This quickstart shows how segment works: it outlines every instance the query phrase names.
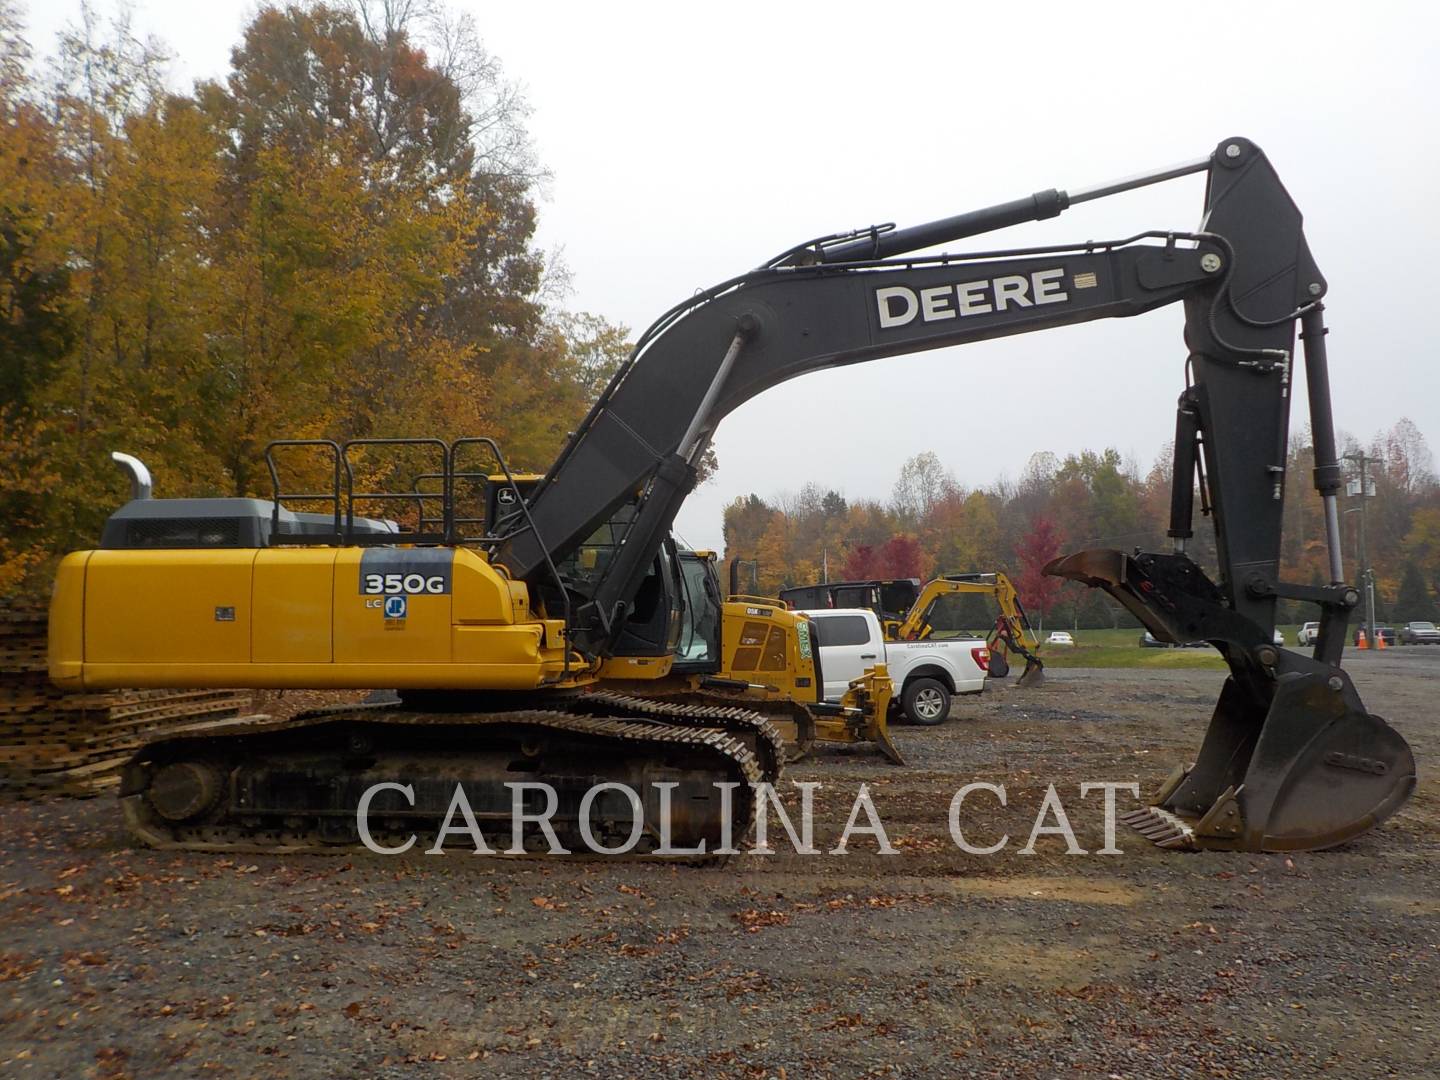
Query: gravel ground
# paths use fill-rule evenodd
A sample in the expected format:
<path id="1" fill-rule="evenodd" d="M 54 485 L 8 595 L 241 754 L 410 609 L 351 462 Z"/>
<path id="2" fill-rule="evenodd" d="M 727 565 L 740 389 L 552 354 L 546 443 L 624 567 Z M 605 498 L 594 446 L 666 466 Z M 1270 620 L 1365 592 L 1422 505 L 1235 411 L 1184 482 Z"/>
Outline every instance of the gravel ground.
<path id="1" fill-rule="evenodd" d="M 1048 784 L 1054 783 L 1084 848 L 1103 845 L 1101 797 L 1079 798 L 1080 780 L 1137 781 L 1148 791 L 1197 747 L 1222 677 L 1210 671 L 1064 671 L 1036 691 L 1001 688 L 959 702 L 945 727 L 896 731 L 911 767 L 899 770 L 868 751 L 828 750 L 790 769 L 790 779 L 819 781 L 817 844 L 834 847 L 859 783 L 867 783 L 898 855 L 878 856 L 872 837 L 856 836 L 848 856 L 741 856 L 722 868 L 500 861 L 460 854 L 413 858 L 167 856 L 127 847 L 111 801 L 53 801 L 0 808 L 0 1071 L 5 1076 L 847 1076 L 1433 1076 L 1440 1053 L 1440 873 L 1436 794 L 1429 785 L 1389 824 L 1339 851 L 1291 856 L 1163 853 L 1122 830 L 1119 855 L 1066 856 L 1062 837 L 1040 837 L 1033 855 L 1020 854 Z M 1440 650 L 1398 649 L 1349 661 L 1366 704 L 1410 738 L 1423 772 L 1440 752 L 1433 697 L 1440 686 Z M 974 844 L 1012 837 L 995 857 L 966 856 L 948 838 L 950 796 L 972 779 L 1006 784 L 1008 808 L 979 793 L 967 802 L 960 822 Z"/>

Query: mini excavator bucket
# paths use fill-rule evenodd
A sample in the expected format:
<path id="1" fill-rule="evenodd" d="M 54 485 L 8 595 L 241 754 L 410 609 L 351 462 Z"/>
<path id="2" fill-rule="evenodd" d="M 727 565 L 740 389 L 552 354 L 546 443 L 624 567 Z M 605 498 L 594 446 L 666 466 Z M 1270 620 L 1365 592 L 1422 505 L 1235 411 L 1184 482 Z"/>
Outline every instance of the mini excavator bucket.
<path id="1" fill-rule="evenodd" d="M 1045 683 L 1044 665 L 1039 656 L 1024 646 L 1010 630 L 1006 622 L 1002 617 L 990 637 L 991 658 L 989 665 L 989 674 L 997 678 L 1005 678 L 1010 670 L 1010 655 L 1014 653 L 1022 656 L 1026 662 L 1023 671 L 1016 681 L 1016 687 L 1028 689 L 1039 687 Z"/>
<path id="2" fill-rule="evenodd" d="M 1264 629 L 1226 606 L 1219 590 L 1186 555 L 1136 554 L 1095 548 L 1053 561 L 1044 572 L 1103 589 L 1138 617 L 1156 638 L 1173 643 L 1208 641 L 1226 658 L 1230 671 L 1194 765 L 1176 769 L 1150 806 L 1125 816 L 1126 822 L 1161 847 L 1258 851 L 1310 850 L 1338 846 L 1384 821 L 1406 801 L 1416 786 L 1416 766 L 1408 743 L 1381 718 L 1367 713 L 1346 672 L 1335 666 L 1275 646 Z"/>
<path id="3" fill-rule="evenodd" d="M 1034 688 L 1043 685 L 1045 681 L 1044 666 L 1037 656 L 1027 656 L 1025 668 L 1015 684 L 1022 688 Z"/>

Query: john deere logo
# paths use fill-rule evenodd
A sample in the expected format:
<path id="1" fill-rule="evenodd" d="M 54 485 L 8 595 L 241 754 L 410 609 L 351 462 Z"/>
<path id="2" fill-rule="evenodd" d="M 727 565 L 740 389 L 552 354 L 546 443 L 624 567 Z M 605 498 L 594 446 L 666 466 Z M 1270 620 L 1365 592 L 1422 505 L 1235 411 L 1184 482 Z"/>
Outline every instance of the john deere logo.
<path id="1" fill-rule="evenodd" d="M 404 619 L 407 615 L 408 601 L 405 595 L 393 595 L 385 597 L 384 614 L 385 619 Z"/>

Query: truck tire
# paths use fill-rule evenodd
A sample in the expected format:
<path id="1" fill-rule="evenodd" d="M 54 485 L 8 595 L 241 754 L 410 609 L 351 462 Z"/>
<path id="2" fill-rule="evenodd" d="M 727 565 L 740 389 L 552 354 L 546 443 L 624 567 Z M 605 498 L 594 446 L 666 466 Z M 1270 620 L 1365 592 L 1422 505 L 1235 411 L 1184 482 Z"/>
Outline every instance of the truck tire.
<path id="1" fill-rule="evenodd" d="M 948 716 L 951 700 L 951 694 L 944 684 L 934 678 L 914 678 L 905 684 L 902 694 L 902 708 L 910 722 L 922 726 L 933 726 L 943 723 Z"/>

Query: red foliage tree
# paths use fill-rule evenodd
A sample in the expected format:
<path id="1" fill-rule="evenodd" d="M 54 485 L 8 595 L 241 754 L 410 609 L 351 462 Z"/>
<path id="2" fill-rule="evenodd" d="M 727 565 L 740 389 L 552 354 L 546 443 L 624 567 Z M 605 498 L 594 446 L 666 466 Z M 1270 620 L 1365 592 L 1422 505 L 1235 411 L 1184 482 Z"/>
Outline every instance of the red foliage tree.
<path id="1" fill-rule="evenodd" d="M 1063 582 L 1058 578 L 1045 576 L 1042 569 L 1060 554 L 1063 541 L 1060 533 L 1053 521 L 1042 515 L 1037 515 L 1031 522 L 1030 530 L 1022 537 L 1016 546 L 1016 553 L 1021 565 L 1021 571 L 1016 582 L 1022 603 L 1029 612 L 1043 621 L 1049 614 L 1058 599 Z"/>
<path id="2" fill-rule="evenodd" d="M 859 544 L 849 553 L 840 571 L 840 579 L 854 581 L 874 579 L 882 576 L 878 569 L 879 562 L 878 553 L 872 545 Z"/>
<path id="3" fill-rule="evenodd" d="M 917 578 L 922 576 L 922 568 L 924 561 L 924 552 L 918 540 L 912 536 L 900 535 L 892 538 L 883 545 L 878 552 L 876 577 L 888 579 L 897 578 Z"/>

